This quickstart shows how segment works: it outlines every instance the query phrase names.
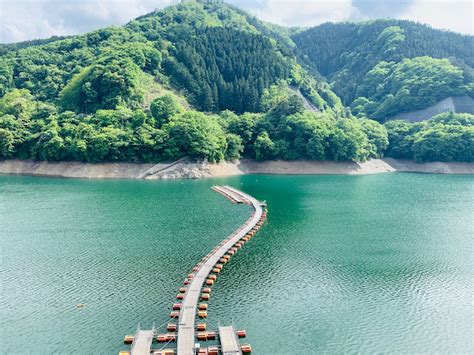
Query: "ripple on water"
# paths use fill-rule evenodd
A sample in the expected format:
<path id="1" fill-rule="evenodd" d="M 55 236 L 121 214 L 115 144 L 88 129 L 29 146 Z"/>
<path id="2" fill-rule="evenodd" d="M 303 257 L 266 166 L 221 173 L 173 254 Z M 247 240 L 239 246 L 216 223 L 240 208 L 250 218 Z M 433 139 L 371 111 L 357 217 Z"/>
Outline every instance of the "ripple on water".
<path id="1" fill-rule="evenodd" d="M 214 288 L 209 307 L 209 324 L 231 323 L 247 329 L 248 340 L 257 354 L 311 353 L 402 353 L 425 352 L 458 353 L 474 352 L 471 336 L 473 329 L 472 295 L 473 291 L 472 224 L 472 177 L 390 174 L 373 176 L 245 176 L 224 180 L 269 203 L 268 224 L 224 267 Z M 126 181 L 90 181 L 9 177 L 0 177 L 0 231 L 2 242 L 2 284 L 4 297 L 0 301 L 0 325 L 5 353 L 19 348 L 33 352 L 110 353 L 120 349 L 123 336 L 133 331 L 139 321 L 145 326 L 166 322 L 170 304 L 174 302 L 177 288 L 194 264 L 225 236 L 246 220 L 250 211 L 246 206 L 234 206 L 208 188 L 217 181 L 158 182 Z M 28 332 L 28 342 L 17 335 Z M 85 303 L 85 308 L 76 308 L 77 303 Z"/>

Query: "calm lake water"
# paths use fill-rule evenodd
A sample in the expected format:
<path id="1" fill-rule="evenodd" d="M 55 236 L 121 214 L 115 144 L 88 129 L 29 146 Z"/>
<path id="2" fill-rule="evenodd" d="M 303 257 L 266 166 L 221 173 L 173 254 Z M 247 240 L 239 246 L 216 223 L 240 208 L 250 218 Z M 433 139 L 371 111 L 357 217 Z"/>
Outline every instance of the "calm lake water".
<path id="1" fill-rule="evenodd" d="M 474 353 L 473 332 L 474 256 L 473 243 L 474 177 L 412 174 L 383 174 L 366 176 L 248 176 L 198 181 L 96 181 L 0 176 L 1 297 L 0 306 L 1 353 L 115 353 L 122 348 L 123 335 L 132 333 L 139 322 L 145 327 L 165 323 L 180 284 L 195 263 L 248 217 L 250 207 L 233 205 L 208 188 L 213 184 L 227 183 L 269 203 L 268 222 L 252 241 L 226 266 L 213 290 L 209 311 L 211 325 L 232 323 L 247 330 L 255 354 L 372 353 Z M 78 302 L 86 304 L 84 309 L 75 309 Z"/>

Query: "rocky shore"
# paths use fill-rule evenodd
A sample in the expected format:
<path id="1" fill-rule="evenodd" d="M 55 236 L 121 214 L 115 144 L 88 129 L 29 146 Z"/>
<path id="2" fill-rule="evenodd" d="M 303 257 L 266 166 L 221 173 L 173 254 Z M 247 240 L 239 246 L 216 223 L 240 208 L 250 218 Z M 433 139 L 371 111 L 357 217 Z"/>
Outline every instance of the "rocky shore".
<path id="1" fill-rule="evenodd" d="M 216 164 L 211 164 L 207 162 L 195 162 L 185 159 L 170 163 L 148 164 L 118 163 L 99 163 L 61 162 L 41 162 L 26 160 L 10 160 L 0 161 L 0 174 L 9 174 L 75 178 L 122 179 L 197 179 L 213 177 L 221 177 L 248 174 L 287 174 L 291 175 L 320 174 L 330 174 L 357 175 L 396 172 L 430 173 L 443 174 L 474 174 L 474 163 L 443 162 L 417 163 L 410 161 L 387 158 L 385 159 L 373 159 L 363 163 L 345 162 L 295 161 L 269 161 L 261 162 L 250 160 L 244 160 L 236 162 L 227 162 Z"/>

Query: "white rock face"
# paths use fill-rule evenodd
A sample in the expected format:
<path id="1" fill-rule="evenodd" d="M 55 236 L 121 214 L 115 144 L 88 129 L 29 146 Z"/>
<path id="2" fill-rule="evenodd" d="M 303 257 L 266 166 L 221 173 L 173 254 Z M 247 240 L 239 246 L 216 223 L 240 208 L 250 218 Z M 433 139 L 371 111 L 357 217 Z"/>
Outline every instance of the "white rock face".
<path id="1" fill-rule="evenodd" d="M 207 161 L 201 162 L 195 162 L 193 163 L 185 161 L 184 162 L 176 164 L 167 169 L 161 171 L 157 173 L 147 177 L 147 179 L 199 179 L 213 176 L 212 175 L 209 167 L 209 163 Z"/>
<path id="2" fill-rule="evenodd" d="M 458 113 L 469 113 L 474 114 L 474 99 L 468 96 L 456 96 L 452 97 L 448 97 L 429 107 L 424 109 L 408 112 L 397 114 L 389 120 L 398 119 L 404 119 L 413 122 L 419 122 L 430 118 L 438 114 L 452 111 Z"/>
<path id="3" fill-rule="evenodd" d="M 363 163 L 347 162 L 293 161 L 267 161 L 261 162 L 250 160 L 246 160 L 231 162 L 222 162 L 218 164 L 211 164 L 206 161 L 200 162 L 193 162 L 187 159 L 167 164 L 147 164 L 109 163 L 97 164 L 73 162 L 41 162 L 14 160 L 0 160 L 0 174 L 47 176 L 74 178 L 115 179 L 199 179 L 211 177 L 221 177 L 248 174 L 276 174 L 299 175 L 309 174 L 313 175 L 328 174 L 356 175 L 397 172 L 414 172 L 444 174 L 474 174 L 474 163 L 450 162 L 437 162 L 417 163 L 413 161 L 386 158 L 382 159 L 373 159 Z"/>

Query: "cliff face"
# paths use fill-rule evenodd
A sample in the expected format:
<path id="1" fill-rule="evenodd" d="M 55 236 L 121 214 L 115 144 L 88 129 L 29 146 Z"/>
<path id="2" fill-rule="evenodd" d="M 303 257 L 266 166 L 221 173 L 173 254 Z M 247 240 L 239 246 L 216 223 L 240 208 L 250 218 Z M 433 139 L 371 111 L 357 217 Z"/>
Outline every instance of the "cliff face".
<path id="1" fill-rule="evenodd" d="M 440 113 L 448 112 L 452 111 L 458 113 L 467 113 L 474 114 L 474 99 L 468 96 L 455 96 L 453 97 L 449 97 L 439 102 L 434 105 L 424 109 L 403 113 L 398 114 L 395 116 L 390 118 L 389 120 L 398 119 L 404 119 L 413 122 L 418 122 L 426 120 Z"/>

